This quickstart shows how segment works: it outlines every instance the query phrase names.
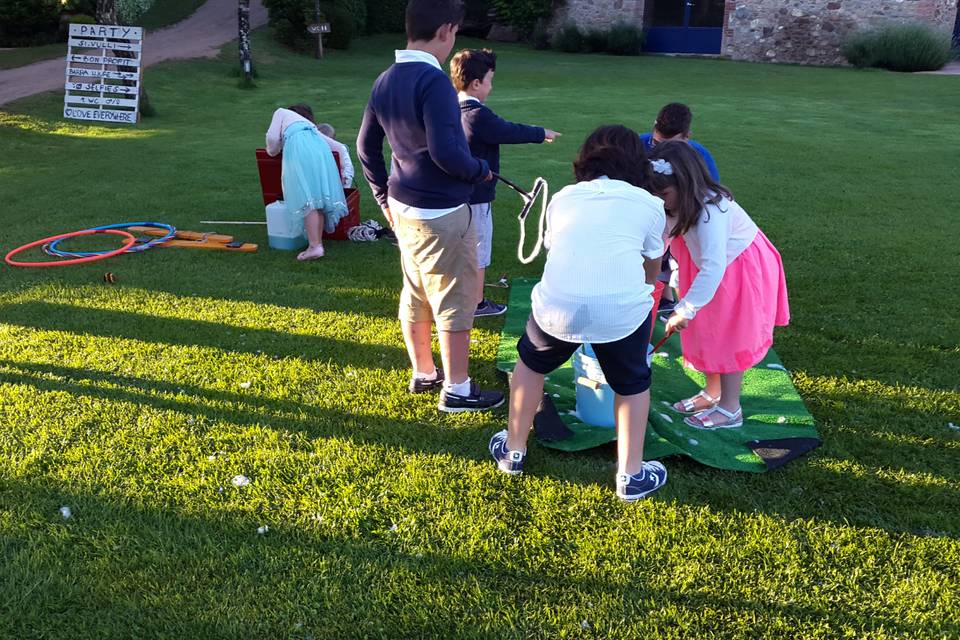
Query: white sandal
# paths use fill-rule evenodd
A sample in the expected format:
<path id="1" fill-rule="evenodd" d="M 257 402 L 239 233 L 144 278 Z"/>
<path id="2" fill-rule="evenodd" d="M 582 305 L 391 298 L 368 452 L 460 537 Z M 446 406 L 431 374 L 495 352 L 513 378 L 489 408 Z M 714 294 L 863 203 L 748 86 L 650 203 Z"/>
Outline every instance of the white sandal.
<path id="1" fill-rule="evenodd" d="M 672 405 L 673 410 L 683 414 L 694 414 L 705 411 L 717 406 L 720 399 L 719 397 L 714 397 L 702 390 L 690 398 L 688 398 L 677 402 Z M 696 405 L 696 400 L 701 397 L 706 400 L 710 405 L 706 408 L 697 409 Z"/>
<path id="2" fill-rule="evenodd" d="M 699 429 L 712 430 L 718 429 L 735 428 L 743 426 L 743 420 L 742 407 L 733 413 L 729 412 L 718 405 L 715 406 L 684 419 L 684 423 L 689 426 Z M 714 412 L 718 412 L 728 420 L 719 425 L 708 416 Z"/>

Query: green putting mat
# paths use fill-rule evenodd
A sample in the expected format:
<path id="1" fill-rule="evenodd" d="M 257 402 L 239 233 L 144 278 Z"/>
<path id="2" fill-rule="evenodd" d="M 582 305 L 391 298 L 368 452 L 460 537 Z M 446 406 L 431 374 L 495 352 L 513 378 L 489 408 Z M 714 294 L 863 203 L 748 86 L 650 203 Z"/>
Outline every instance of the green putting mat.
<path id="1" fill-rule="evenodd" d="M 684 416 L 671 409 L 672 402 L 693 395 L 702 387 L 703 375 L 682 366 L 679 336 L 672 336 L 654 357 L 650 420 L 646 436 L 644 458 L 651 459 L 677 454 L 686 455 L 704 464 L 718 468 L 759 473 L 777 468 L 817 447 L 821 442 L 813 420 L 792 383 L 790 376 L 772 349 L 763 361 L 745 373 L 741 403 L 745 418 L 743 427 L 710 431 L 690 427 L 683 423 Z M 574 371 L 569 360 L 564 366 L 546 377 L 544 403 L 535 421 L 536 433 L 544 446 L 566 451 L 579 451 L 599 446 L 616 440 L 615 429 L 585 424 L 576 414 Z M 498 353 L 497 368 L 506 373 L 513 371 L 517 358 L 516 344 L 523 331 L 530 312 L 530 293 L 537 280 L 517 278 L 511 282 L 510 301 Z M 657 322 L 654 339 L 658 340 L 663 335 L 663 323 Z"/>

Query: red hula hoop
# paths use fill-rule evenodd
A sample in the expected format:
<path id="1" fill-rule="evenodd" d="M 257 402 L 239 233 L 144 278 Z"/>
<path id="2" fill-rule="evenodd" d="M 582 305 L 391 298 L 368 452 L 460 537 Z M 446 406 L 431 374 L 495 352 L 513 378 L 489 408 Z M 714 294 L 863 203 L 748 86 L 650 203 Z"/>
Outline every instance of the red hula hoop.
<path id="1" fill-rule="evenodd" d="M 16 267 L 48 267 L 74 265 L 106 259 L 123 253 L 136 244 L 136 238 L 128 232 L 117 229 L 109 229 L 101 230 L 89 229 L 87 230 L 77 231 L 50 237 L 24 245 L 9 252 L 5 257 L 5 261 L 8 265 Z M 19 262 L 12 259 L 16 255 L 37 246 L 63 239 L 92 234 L 107 233 L 126 237 L 124 245 L 118 249 L 100 255 L 56 261 L 42 262 Z"/>

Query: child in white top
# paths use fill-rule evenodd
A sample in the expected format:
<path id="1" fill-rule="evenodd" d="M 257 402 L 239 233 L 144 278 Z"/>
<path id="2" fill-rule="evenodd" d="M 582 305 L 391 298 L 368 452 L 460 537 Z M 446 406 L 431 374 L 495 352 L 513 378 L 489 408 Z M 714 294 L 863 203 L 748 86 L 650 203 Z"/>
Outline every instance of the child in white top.
<path id="1" fill-rule="evenodd" d="M 518 361 L 512 376 L 508 428 L 494 435 L 489 448 L 501 471 L 513 474 L 521 473 L 529 432 L 543 394 L 544 376 L 563 364 L 582 343 L 590 343 L 615 396 L 619 462 L 616 493 L 626 501 L 639 499 L 663 486 L 667 472 L 659 462 L 643 462 L 643 446 L 649 408 L 650 372 L 646 357 L 652 322 L 652 294 L 664 251 L 662 232 L 665 220 L 662 202 L 644 190 L 651 172 L 638 134 L 622 125 L 599 127 L 585 141 L 573 166 L 578 183 L 564 188 L 552 198 L 547 215 L 549 230 L 544 244 L 549 249 L 543 276 L 532 292 L 532 313 L 518 345 Z M 636 276 L 639 265 L 643 265 L 646 280 L 638 286 Z"/>
<path id="2" fill-rule="evenodd" d="M 713 180 L 703 160 L 695 150 L 683 142 L 662 142 L 651 151 L 652 176 L 651 187 L 664 201 L 667 212 L 666 234 L 670 239 L 670 250 L 677 262 L 681 298 L 667 324 L 667 331 L 681 330 L 684 361 L 706 375 L 706 386 L 701 392 L 672 406 L 679 412 L 696 414 L 684 420 L 691 426 L 706 429 L 739 427 L 744 423 L 740 400 L 743 373 L 763 359 L 772 343 L 774 326 L 783 326 L 789 323 L 789 310 L 784 272 L 779 253 L 727 189 Z"/>
<path id="3" fill-rule="evenodd" d="M 341 173 L 343 188 L 347 189 L 352 187 L 355 172 L 348 147 L 344 144 L 335 138 L 335 131 L 331 124 L 325 123 L 317 124 L 317 128 L 321 135 L 338 155 L 341 163 Z"/>

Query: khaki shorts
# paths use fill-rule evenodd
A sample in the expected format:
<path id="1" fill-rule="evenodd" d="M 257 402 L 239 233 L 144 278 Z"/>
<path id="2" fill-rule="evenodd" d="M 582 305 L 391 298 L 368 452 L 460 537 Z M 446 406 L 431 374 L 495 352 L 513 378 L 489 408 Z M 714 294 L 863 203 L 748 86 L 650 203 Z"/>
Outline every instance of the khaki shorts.
<path id="1" fill-rule="evenodd" d="M 473 325 L 479 274 L 477 264 L 477 239 L 470 207 L 464 205 L 456 211 L 433 220 L 418 220 L 395 216 L 394 229 L 399 243 L 404 281 L 399 308 L 399 319 L 411 322 L 435 322 L 438 331 L 469 331 Z"/>

